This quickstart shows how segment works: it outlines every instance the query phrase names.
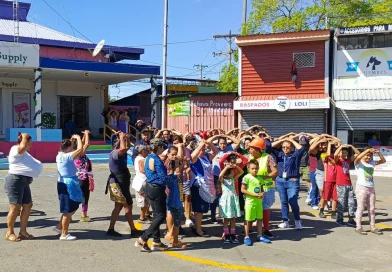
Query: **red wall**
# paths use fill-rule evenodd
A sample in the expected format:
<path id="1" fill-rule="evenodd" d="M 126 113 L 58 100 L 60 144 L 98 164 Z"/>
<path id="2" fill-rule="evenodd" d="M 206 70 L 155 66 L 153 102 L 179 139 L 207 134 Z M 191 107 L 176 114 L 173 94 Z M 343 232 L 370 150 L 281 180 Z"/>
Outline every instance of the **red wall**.
<path id="1" fill-rule="evenodd" d="M 45 163 L 53 163 L 56 161 L 56 157 L 60 149 L 60 143 L 56 142 L 33 142 L 32 146 L 29 152 L 33 157 Z M 8 155 L 11 147 L 17 143 L 5 142 L 1 142 L 0 145 L 0 152 L 3 152 L 7 157 Z"/>
<path id="2" fill-rule="evenodd" d="M 242 47 L 242 96 L 263 95 L 317 94 L 323 94 L 325 91 L 324 79 L 325 75 L 325 41 L 315 41 L 313 42 L 303 42 L 284 44 L 259 45 Z M 315 52 L 315 67 L 311 68 L 298 68 L 298 77 L 297 82 L 292 83 L 291 69 L 293 61 L 293 53 L 300 53 L 302 52 Z"/>
<path id="3" fill-rule="evenodd" d="M 43 57 L 54 58 L 67 59 L 71 59 L 89 61 L 97 61 L 106 62 L 108 61 L 104 58 L 104 54 L 102 51 L 98 56 L 94 57 L 92 55 L 92 51 L 90 52 L 89 50 L 85 49 L 78 49 L 66 48 L 56 47 L 40 46 L 40 56 Z M 90 49 L 93 50 L 94 48 Z"/>

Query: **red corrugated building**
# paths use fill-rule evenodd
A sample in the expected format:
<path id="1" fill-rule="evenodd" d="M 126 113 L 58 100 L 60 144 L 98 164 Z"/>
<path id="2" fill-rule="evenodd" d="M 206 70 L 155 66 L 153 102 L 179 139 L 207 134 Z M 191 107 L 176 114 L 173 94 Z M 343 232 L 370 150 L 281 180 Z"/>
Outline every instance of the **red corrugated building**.
<path id="1" fill-rule="evenodd" d="M 303 131 L 321 133 L 327 131 L 327 126 L 329 103 L 329 73 L 330 31 L 326 30 L 301 32 L 245 36 L 236 37 L 236 42 L 239 48 L 240 63 L 239 74 L 239 97 L 234 103 L 234 108 L 239 114 L 238 122 L 240 127 L 244 129 L 257 124 L 263 125 L 275 136 L 292 131 Z"/>

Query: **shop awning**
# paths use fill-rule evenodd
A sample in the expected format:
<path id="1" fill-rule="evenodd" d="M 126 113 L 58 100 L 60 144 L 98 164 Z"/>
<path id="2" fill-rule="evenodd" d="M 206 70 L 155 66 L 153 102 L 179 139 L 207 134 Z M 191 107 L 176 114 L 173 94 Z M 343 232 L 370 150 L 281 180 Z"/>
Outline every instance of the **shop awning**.
<path id="1" fill-rule="evenodd" d="M 392 88 L 381 88 L 377 89 L 334 89 L 334 98 L 336 106 L 337 107 L 343 110 L 385 110 L 392 109 Z"/>
<path id="2" fill-rule="evenodd" d="M 320 109 L 329 108 L 329 98 L 328 94 L 299 94 L 297 95 L 268 95 L 246 96 L 242 96 L 237 98 L 234 102 L 234 110 L 262 110 L 277 109 L 277 104 L 282 100 L 287 101 L 288 109 Z"/>

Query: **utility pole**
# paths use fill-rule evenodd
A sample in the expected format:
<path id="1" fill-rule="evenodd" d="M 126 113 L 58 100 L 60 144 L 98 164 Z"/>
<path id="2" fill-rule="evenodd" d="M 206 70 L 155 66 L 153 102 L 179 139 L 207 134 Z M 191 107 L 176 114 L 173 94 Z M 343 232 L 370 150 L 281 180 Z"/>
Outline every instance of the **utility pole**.
<path id="1" fill-rule="evenodd" d="M 247 0 L 243 0 L 243 25 L 245 25 L 247 21 Z"/>
<path id="2" fill-rule="evenodd" d="M 200 79 L 203 80 L 203 70 L 204 68 L 208 68 L 208 67 L 207 65 L 199 64 L 195 64 L 194 67 L 195 69 L 195 67 L 200 70 Z"/>
<path id="3" fill-rule="evenodd" d="M 167 87 L 166 83 L 167 71 L 167 41 L 168 21 L 168 0 L 164 0 L 164 25 L 163 46 L 163 70 L 162 77 L 163 75 L 162 82 L 162 113 L 161 119 L 162 121 L 161 128 L 165 127 L 166 113 L 166 103 L 165 98 L 166 100 Z"/>
<path id="4" fill-rule="evenodd" d="M 214 52 L 213 54 L 214 56 L 229 55 L 229 62 L 231 66 L 232 60 L 232 56 L 236 50 L 233 50 L 232 47 L 232 39 L 240 35 L 236 34 L 232 34 L 231 30 L 230 29 L 229 34 L 219 35 L 214 35 L 213 38 L 215 39 L 224 38 L 228 43 L 228 45 L 229 47 L 227 52 Z"/>

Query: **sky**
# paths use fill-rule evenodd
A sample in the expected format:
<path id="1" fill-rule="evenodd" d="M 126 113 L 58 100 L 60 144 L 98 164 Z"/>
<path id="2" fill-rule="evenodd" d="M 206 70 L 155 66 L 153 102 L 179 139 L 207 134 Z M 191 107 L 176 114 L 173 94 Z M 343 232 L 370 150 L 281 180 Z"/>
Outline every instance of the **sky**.
<path id="1" fill-rule="evenodd" d="M 29 15 L 28 20 L 51 28 L 61 32 L 97 43 L 104 38 L 107 45 L 136 47 L 145 49 L 145 54 L 141 56 L 141 60 L 132 63 L 161 66 L 163 62 L 163 50 L 164 0 L 43 0 L 22 0 L 32 4 Z M 229 61 L 226 56 L 213 57 L 213 52 L 228 51 L 228 42 L 224 39 L 213 40 L 213 35 L 227 34 L 231 29 L 233 33 L 238 33 L 242 22 L 243 0 L 169 0 L 168 43 L 187 42 L 187 43 L 168 44 L 167 76 L 193 78 L 200 79 L 200 71 L 193 65 L 198 64 L 208 65 L 204 69 L 204 75 L 206 79 L 218 79 L 220 68 Z M 132 82 L 110 87 L 110 95 L 117 98 L 127 96 L 150 87 L 150 85 L 137 82 Z M 44 2 L 45 1 L 65 19 L 64 20 Z M 251 6 L 248 0 L 248 12 Z"/>

